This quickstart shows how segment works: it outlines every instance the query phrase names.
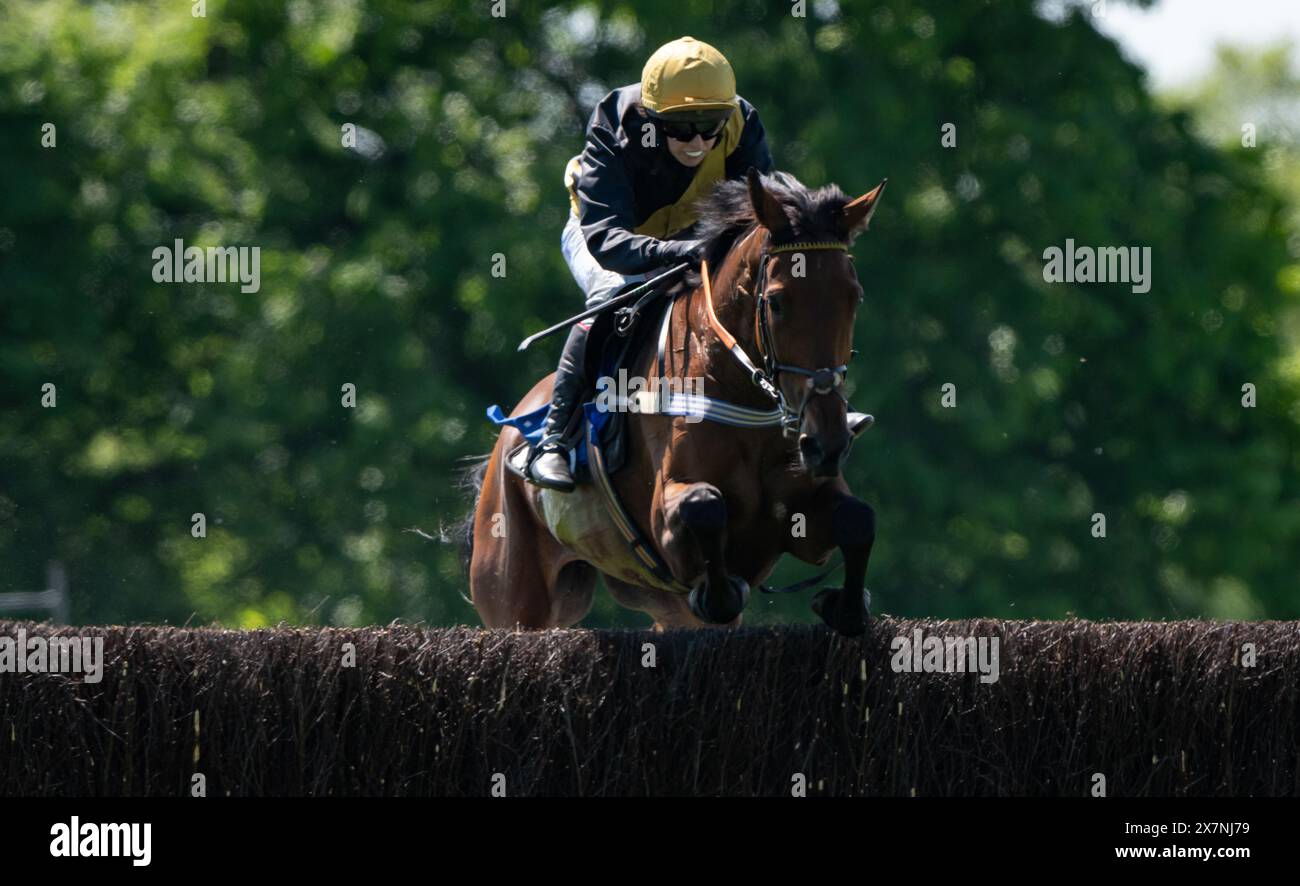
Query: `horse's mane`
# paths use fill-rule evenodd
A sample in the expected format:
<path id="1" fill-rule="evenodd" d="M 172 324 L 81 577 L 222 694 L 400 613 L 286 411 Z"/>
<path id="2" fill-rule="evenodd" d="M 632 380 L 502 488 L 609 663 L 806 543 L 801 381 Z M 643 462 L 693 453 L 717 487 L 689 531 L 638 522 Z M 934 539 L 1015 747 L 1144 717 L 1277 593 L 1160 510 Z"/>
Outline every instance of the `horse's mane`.
<path id="1" fill-rule="evenodd" d="M 843 235 L 839 222 L 841 212 L 850 198 L 834 183 L 811 191 L 789 173 L 778 171 L 761 177 L 764 188 L 781 203 L 790 226 L 790 238 L 799 241 L 839 240 Z M 695 236 L 705 242 L 702 257 L 707 260 L 711 268 L 719 267 L 733 246 L 758 224 L 751 201 L 746 180 L 742 178 L 723 181 L 696 204 L 698 219 Z M 693 288 L 700 286 L 698 265 L 678 285 Z"/>

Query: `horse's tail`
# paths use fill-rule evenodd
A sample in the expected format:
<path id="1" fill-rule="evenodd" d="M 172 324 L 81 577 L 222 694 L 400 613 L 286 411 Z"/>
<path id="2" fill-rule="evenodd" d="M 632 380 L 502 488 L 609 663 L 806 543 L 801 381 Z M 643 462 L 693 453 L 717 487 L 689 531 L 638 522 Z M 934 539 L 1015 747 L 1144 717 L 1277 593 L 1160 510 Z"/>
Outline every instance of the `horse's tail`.
<path id="1" fill-rule="evenodd" d="M 464 460 L 468 463 L 460 470 L 458 486 L 470 499 L 470 509 L 455 527 L 453 535 L 460 542 L 462 565 L 466 578 L 468 579 L 472 558 L 475 517 L 479 499 L 491 454 L 478 456 L 470 456 Z"/>

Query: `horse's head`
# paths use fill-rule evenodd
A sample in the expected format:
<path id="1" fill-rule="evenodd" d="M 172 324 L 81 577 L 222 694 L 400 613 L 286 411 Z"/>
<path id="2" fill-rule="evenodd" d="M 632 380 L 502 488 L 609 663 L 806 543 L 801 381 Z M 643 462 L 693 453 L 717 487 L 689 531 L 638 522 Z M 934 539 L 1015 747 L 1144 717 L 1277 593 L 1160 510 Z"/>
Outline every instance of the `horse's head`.
<path id="1" fill-rule="evenodd" d="M 837 476 L 852 441 L 846 419 L 845 376 L 852 353 L 852 340 L 856 311 L 864 296 L 848 249 L 857 233 L 866 228 L 887 182 L 852 200 L 834 186 L 809 192 L 790 176 L 763 177 L 751 169 L 747 179 L 748 195 L 758 227 L 758 263 L 751 276 L 750 294 L 754 300 L 754 339 L 767 376 L 781 396 L 789 434 L 797 434 L 802 466 L 816 477 Z"/>

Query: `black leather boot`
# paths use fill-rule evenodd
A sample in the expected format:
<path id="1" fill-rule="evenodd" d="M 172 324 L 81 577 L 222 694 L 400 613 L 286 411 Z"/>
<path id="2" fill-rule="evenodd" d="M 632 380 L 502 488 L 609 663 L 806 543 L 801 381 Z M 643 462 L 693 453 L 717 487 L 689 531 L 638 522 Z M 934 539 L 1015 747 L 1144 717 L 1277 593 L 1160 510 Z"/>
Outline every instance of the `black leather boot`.
<path id="1" fill-rule="evenodd" d="M 585 381 L 584 358 L 588 330 L 575 323 L 564 346 L 554 380 L 551 408 L 547 415 L 543 438 L 532 453 L 526 472 L 527 478 L 536 485 L 562 492 L 572 492 L 575 484 L 569 464 L 569 454 L 563 440 L 586 387 Z"/>

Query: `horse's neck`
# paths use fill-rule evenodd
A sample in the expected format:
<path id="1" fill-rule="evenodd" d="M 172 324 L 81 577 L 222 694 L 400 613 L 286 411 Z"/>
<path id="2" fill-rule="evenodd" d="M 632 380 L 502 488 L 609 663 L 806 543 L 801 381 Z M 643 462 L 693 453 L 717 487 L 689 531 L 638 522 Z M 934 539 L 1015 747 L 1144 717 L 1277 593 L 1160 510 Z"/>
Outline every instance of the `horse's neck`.
<path id="1" fill-rule="evenodd" d="M 742 254 L 735 261 L 726 261 L 713 283 L 714 310 L 718 319 L 752 358 L 757 358 L 756 343 L 756 305 L 757 257 L 752 260 Z M 701 316 L 710 339 L 717 340 L 706 318 Z"/>
<path id="2" fill-rule="evenodd" d="M 692 293 L 683 309 L 687 318 L 688 348 L 681 354 L 688 359 L 684 368 L 680 358 L 673 362 L 674 374 L 706 379 L 706 384 L 714 388 L 707 395 L 758 408 L 769 408 L 772 404 L 753 383 L 748 374 L 714 332 L 706 313 L 705 294 L 702 286 Z M 753 237 L 746 237 L 727 257 L 712 275 L 710 282 L 714 311 L 719 321 L 730 333 L 752 361 L 759 363 L 761 359 L 756 341 L 756 285 L 760 256 L 759 248 Z"/>

